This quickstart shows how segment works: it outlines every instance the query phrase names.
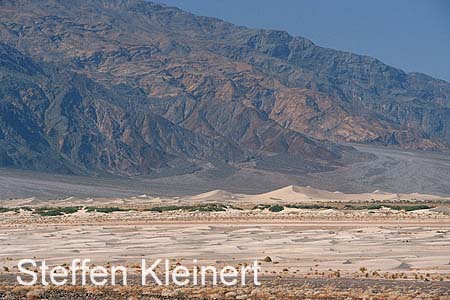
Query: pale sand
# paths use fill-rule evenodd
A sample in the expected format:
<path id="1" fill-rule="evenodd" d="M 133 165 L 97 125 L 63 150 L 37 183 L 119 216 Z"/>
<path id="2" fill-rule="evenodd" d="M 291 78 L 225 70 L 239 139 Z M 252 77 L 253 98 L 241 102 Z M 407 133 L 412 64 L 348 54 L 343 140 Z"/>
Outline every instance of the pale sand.
<path id="1" fill-rule="evenodd" d="M 254 195 L 246 194 L 235 194 L 222 190 L 216 190 L 190 197 L 184 197 L 177 199 L 182 202 L 219 202 L 226 203 L 230 202 L 239 203 L 299 203 L 326 202 L 353 202 L 390 201 L 394 202 L 402 200 L 413 201 L 445 201 L 450 199 L 448 198 L 433 195 L 421 194 L 417 193 L 405 194 L 388 193 L 381 191 L 375 191 L 371 193 L 351 194 L 345 194 L 338 191 L 333 192 L 307 187 L 303 187 L 292 185 L 266 193 Z"/>
<path id="2" fill-rule="evenodd" d="M 309 202 L 332 201 L 348 202 L 359 201 L 387 201 L 410 200 L 420 200 L 424 201 L 441 200 L 446 199 L 438 196 L 414 193 L 410 194 L 404 194 L 388 193 L 380 191 L 375 191 L 371 193 L 351 194 L 345 194 L 338 191 L 333 192 L 307 187 L 301 187 L 292 185 L 284 188 L 267 193 L 250 197 L 249 198 L 255 201 L 272 200 L 279 200 L 289 202 Z"/>
<path id="3" fill-rule="evenodd" d="M 264 272 L 280 272 L 286 268 L 298 274 L 311 273 L 311 269 L 320 271 L 340 270 L 343 275 L 353 276 L 359 273 L 360 268 L 367 268 L 368 271 L 413 273 L 450 274 L 450 222 L 446 220 L 426 222 L 415 221 L 395 224 L 388 223 L 381 225 L 371 222 L 318 222 L 276 223 L 258 222 L 238 224 L 234 223 L 194 222 L 153 223 L 130 225 L 96 224 L 77 226 L 66 224 L 0 225 L 0 232 L 0 267 L 7 266 L 13 269 L 19 259 L 28 258 L 45 259 L 54 264 L 68 263 L 75 258 L 90 258 L 96 263 L 103 264 L 109 262 L 114 264 L 137 263 L 141 259 L 172 258 L 187 264 L 195 258 L 204 263 L 225 264 L 235 265 L 270 256 L 276 263 L 262 262 Z"/>
<path id="4" fill-rule="evenodd" d="M 295 204 L 308 203 L 331 202 L 396 202 L 400 201 L 431 202 L 441 202 L 450 203 L 450 197 L 444 197 L 417 193 L 405 194 L 388 193 L 380 191 L 375 191 L 371 193 L 353 194 L 345 194 L 338 191 L 333 192 L 307 187 L 301 187 L 292 185 L 266 193 L 254 195 L 250 194 L 237 194 L 222 190 L 215 190 L 197 195 L 193 196 L 175 197 L 154 197 L 146 194 L 128 198 L 93 198 L 82 199 L 74 197 L 70 197 L 65 199 L 49 200 L 41 200 L 33 197 L 24 199 L 0 200 L 0 206 L 7 207 L 30 206 L 62 206 L 85 205 L 115 205 L 119 206 L 124 205 L 134 206 L 147 205 L 166 205 L 181 204 L 186 205 L 210 203 L 253 204 Z"/>

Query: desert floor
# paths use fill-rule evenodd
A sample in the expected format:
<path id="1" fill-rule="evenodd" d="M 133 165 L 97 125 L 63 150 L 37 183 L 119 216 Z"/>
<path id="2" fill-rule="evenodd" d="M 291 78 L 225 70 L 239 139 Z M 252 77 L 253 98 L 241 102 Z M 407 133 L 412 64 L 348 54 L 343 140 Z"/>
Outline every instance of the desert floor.
<path id="1" fill-rule="evenodd" d="M 47 216 L 53 209 L 62 210 L 49 201 L 50 208 L 42 207 L 43 203 L 35 199 L 14 200 L 0 215 L 0 299 L 287 299 L 427 299 L 450 300 L 450 225 L 449 204 L 446 199 L 430 197 L 426 195 L 412 195 L 422 199 L 396 201 L 397 195 L 378 192 L 360 197 L 378 198 L 384 205 L 368 205 L 367 200 L 357 201 L 355 196 L 335 195 L 342 200 L 330 204 L 327 194 L 316 190 L 289 188 L 260 197 L 260 202 L 255 198 L 218 191 L 184 199 L 175 198 L 167 199 L 144 197 L 132 199 L 89 200 L 71 199 L 58 203 L 77 205 L 75 211 Z M 128 286 L 99 288 L 87 287 L 19 287 L 16 281 L 18 259 L 33 258 L 38 261 L 45 259 L 50 264 L 65 264 L 76 258 L 90 258 L 94 264 L 127 266 L 138 277 L 141 258 L 151 261 L 159 258 L 189 266 L 195 258 L 199 264 L 220 266 L 231 265 L 238 267 L 256 260 L 261 263 L 263 282 L 262 287 L 207 287 L 189 288 Z M 307 206 L 293 206 L 293 193 L 304 200 Z M 320 201 L 310 201 L 313 194 L 322 194 Z M 85 201 L 90 205 L 98 205 L 95 209 L 81 204 Z M 273 203 L 287 203 L 281 208 Z M 114 208 L 106 213 L 100 210 Z"/>
<path id="2" fill-rule="evenodd" d="M 376 221 L 288 221 L 249 220 L 241 222 L 223 220 L 213 221 L 210 216 L 208 220 L 189 221 L 163 220 L 120 221 L 116 225 L 107 218 L 94 224 L 73 225 L 59 221 L 55 223 L 50 222 L 26 224 L 11 223 L 0 226 L 0 241 L 2 245 L 0 264 L 9 270 L 0 274 L 0 299 L 440 299 L 449 299 L 450 285 L 450 221 L 442 219 L 409 220 L 397 221 L 385 219 L 382 224 Z M 125 265 L 138 273 L 138 262 L 142 259 L 170 258 L 173 264 L 180 263 L 188 266 L 194 258 L 205 264 L 239 266 L 257 259 L 261 262 L 263 277 L 263 287 L 166 288 L 154 287 L 109 287 L 100 289 L 75 287 L 51 288 L 31 288 L 18 287 L 15 278 L 17 271 L 15 265 L 19 259 L 32 257 L 38 260 L 45 259 L 52 264 L 63 264 L 74 258 L 91 258 L 96 264 L 109 265 Z M 272 261 L 264 261 L 269 256 Z"/>
<path id="3" fill-rule="evenodd" d="M 262 262 L 262 268 L 265 273 L 295 276 L 331 275 L 339 271 L 341 277 L 391 277 L 398 273 L 411 278 L 422 276 L 431 280 L 450 280 L 450 222 L 418 222 L 388 223 L 381 225 L 371 222 L 295 222 L 287 223 L 253 222 L 249 223 L 204 221 L 206 222 L 170 222 L 131 224 L 94 224 L 79 226 L 56 224 L 1 226 L 0 231 L 0 241 L 2 248 L 0 259 L 1 264 L 12 269 L 19 259 L 26 258 L 44 259 L 53 264 L 62 264 L 77 258 L 89 258 L 97 264 L 138 264 L 143 257 L 153 260 L 159 258 L 168 258 L 187 265 L 194 259 L 209 264 L 237 265 L 263 259 L 269 256 L 273 262 Z"/>

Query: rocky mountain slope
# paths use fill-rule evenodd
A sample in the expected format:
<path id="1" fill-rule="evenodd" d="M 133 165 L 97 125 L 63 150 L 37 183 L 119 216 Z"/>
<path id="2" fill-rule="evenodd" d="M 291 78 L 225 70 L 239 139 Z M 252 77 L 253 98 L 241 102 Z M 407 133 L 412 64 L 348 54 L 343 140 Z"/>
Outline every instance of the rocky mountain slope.
<path id="1" fill-rule="evenodd" d="M 116 90 L 110 90 L 82 75 L 48 65 L 39 65 L 5 44 L 0 44 L 0 91 L 2 98 L 0 109 L 1 135 L 0 141 L 2 145 L 0 149 L 1 165 L 69 172 L 102 171 L 129 174 L 149 173 L 153 169 L 167 168 L 172 160 L 181 166 L 192 167 L 189 158 L 237 161 L 244 159 L 244 153 L 237 146 L 222 138 L 210 138 L 182 128 L 161 117 L 150 112 L 135 110 L 127 107 L 128 96 Z"/>
<path id="2" fill-rule="evenodd" d="M 14 167 L 44 171 L 80 174 L 93 173 L 106 173 L 126 175 L 152 174 L 159 173 L 168 175 L 198 170 L 209 163 L 213 165 L 241 163 L 261 157 L 262 153 L 239 145 L 235 140 L 218 135 L 207 135 L 184 128 L 153 112 L 141 103 L 149 100 L 145 97 L 125 88 L 115 86 L 107 87 L 81 74 L 53 64 L 36 62 L 6 44 L 0 43 L 0 93 L 2 100 L 0 106 L 0 166 L 5 167 Z M 256 118 L 257 125 L 262 133 L 267 132 L 268 139 L 264 139 L 277 148 L 281 143 L 275 139 L 284 139 L 286 148 L 294 154 L 304 153 L 310 157 L 310 161 L 305 161 L 305 167 L 319 165 L 312 160 L 321 159 L 325 165 L 334 163 L 343 147 L 334 146 L 332 151 L 327 149 L 326 144 L 312 140 L 299 133 L 283 128 L 273 121 Z"/>
<path id="3" fill-rule="evenodd" d="M 76 172 L 103 172 L 125 174 L 150 174 L 162 169 L 195 170 L 211 163 L 237 164 L 280 155 L 292 156 L 299 163 L 299 169 L 321 170 L 340 165 L 343 155 L 354 150 L 339 145 L 340 142 L 374 143 L 408 148 L 447 151 L 450 145 L 450 84 L 421 74 L 407 74 L 372 58 L 319 47 L 308 40 L 278 31 L 247 29 L 213 18 L 195 16 L 177 9 L 139 0 L 38 0 L 0 1 L 0 37 L 5 44 L 1 46 L 0 85 L 2 106 L 1 165 L 38 169 L 47 168 Z"/>

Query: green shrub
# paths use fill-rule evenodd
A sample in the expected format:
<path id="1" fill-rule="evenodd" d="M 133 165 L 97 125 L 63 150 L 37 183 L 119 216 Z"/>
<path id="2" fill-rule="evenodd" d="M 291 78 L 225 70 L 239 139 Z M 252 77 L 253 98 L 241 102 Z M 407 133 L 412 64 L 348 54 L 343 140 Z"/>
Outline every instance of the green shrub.
<path id="1" fill-rule="evenodd" d="M 174 211 L 182 209 L 178 206 L 163 206 L 161 207 L 155 207 L 144 209 L 144 211 L 148 211 L 157 212 L 161 213 L 165 211 Z"/>
<path id="2" fill-rule="evenodd" d="M 39 215 L 42 216 L 59 216 L 67 214 L 71 214 L 75 213 L 79 211 L 81 207 L 59 207 L 51 208 L 43 207 L 39 207 L 34 210 L 34 213 Z"/>
<path id="3" fill-rule="evenodd" d="M 4 207 L 0 207 L 0 213 L 4 213 L 8 212 L 13 211 L 12 209 Z"/>
<path id="4" fill-rule="evenodd" d="M 209 212 L 219 212 L 226 211 L 227 207 L 225 205 L 219 204 L 205 204 L 207 205 L 202 205 L 196 206 L 191 208 L 190 211 Z"/>
<path id="5" fill-rule="evenodd" d="M 363 205 L 356 205 L 346 204 L 344 207 L 345 210 L 377 210 L 382 208 L 383 206 L 379 204 Z"/>
<path id="6" fill-rule="evenodd" d="M 337 207 L 335 207 L 326 205 L 316 204 L 307 204 L 303 205 L 299 204 L 290 204 L 285 206 L 289 208 L 300 209 L 333 209 Z"/>
<path id="7" fill-rule="evenodd" d="M 270 209 L 267 209 L 271 212 L 280 212 L 284 210 L 284 206 L 278 205 L 274 205 L 268 208 Z"/>
<path id="8" fill-rule="evenodd" d="M 409 205 L 404 206 L 385 206 L 395 210 L 403 210 L 407 212 L 409 212 L 419 210 L 429 209 L 434 208 L 427 205 Z"/>
<path id="9" fill-rule="evenodd" d="M 87 207 L 86 210 L 88 212 L 93 212 L 104 213 L 108 214 L 114 212 L 126 211 L 130 211 L 132 209 L 127 209 L 116 207 Z"/>
<path id="10" fill-rule="evenodd" d="M 167 211 L 175 211 L 179 210 L 193 212 L 218 212 L 225 211 L 228 207 L 222 204 L 200 204 L 202 205 L 184 206 L 175 206 L 177 205 L 169 206 L 165 206 L 148 208 L 143 211 L 148 211 L 159 212 L 161 213 Z"/>

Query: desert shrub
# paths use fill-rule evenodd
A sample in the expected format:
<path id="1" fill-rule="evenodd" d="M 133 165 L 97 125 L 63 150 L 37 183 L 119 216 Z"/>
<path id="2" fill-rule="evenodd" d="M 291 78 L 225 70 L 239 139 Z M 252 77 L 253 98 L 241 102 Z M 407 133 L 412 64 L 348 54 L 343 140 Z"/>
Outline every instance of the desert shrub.
<path id="1" fill-rule="evenodd" d="M 362 205 L 358 205 L 346 204 L 344 207 L 345 210 L 377 210 L 382 208 L 383 206 L 379 204 Z"/>
<path id="2" fill-rule="evenodd" d="M 146 211 L 159 212 L 161 213 L 167 211 L 174 211 L 182 209 L 178 206 L 160 206 L 162 207 L 157 207 L 147 208 L 143 210 Z"/>
<path id="3" fill-rule="evenodd" d="M 39 207 L 34 210 L 34 213 L 39 215 L 42 216 L 59 216 L 67 214 L 71 214 L 75 213 L 80 210 L 81 207 L 59 207 L 51 208 L 43 207 Z"/>
<path id="4" fill-rule="evenodd" d="M 4 213 L 9 212 L 12 210 L 10 208 L 2 207 L 0 207 L 0 213 Z"/>
<path id="5" fill-rule="evenodd" d="M 33 209 L 29 207 L 18 207 L 10 208 L 4 207 L 0 207 L 0 213 L 13 212 L 19 213 L 21 209 L 22 210 L 29 211 L 33 211 Z"/>
<path id="6" fill-rule="evenodd" d="M 271 206 L 267 209 L 271 212 L 280 212 L 284 210 L 284 206 L 278 205 L 273 205 Z"/>
<path id="7" fill-rule="evenodd" d="M 114 212 L 126 211 L 130 211 L 132 209 L 128 209 L 116 207 L 87 207 L 86 210 L 87 212 L 91 212 L 106 213 L 106 214 Z"/>
<path id="8" fill-rule="evenodd" d="M 289 208 L 300 209 L 334 209 L 338 207 L 328 205 L 314 204 L 290 204 L 285 206 Z"/>
<path id="9" fill-rule="evenodd" d="M 259 204 L 252 209 L 254 210 L 258 210 L 256 209 L 263 210 L 267 209 L 271 212 L 280 212 L 284 210 L 284 206 L 278 205 L 277 205 Z"/>
<path id="10" fill-rule="evenodd" d="M 219 204 L 205 204 L 207 205 L 202 205 L 191 207 L 190 211 L 194 211 L 209 212 L 215 212 L 226 211 L 227 207 L 225 205 Z"/>
<path id="11" fill-rule="evenodd" d="M 175 211 L 179 210 L 193 212 L 217 212 L 226 211 L 227 207 L 226 205 L 220 204 L 200 204 L 202 205 L 182 206 L 178 206 L 174 205 L 170 206 L 164 206 L 148 208 L 143 211 L 147 211 L 160 212 L 160 213 L 168 211 Z"/>
<path id="12" fill-rule="evenodd" d="M 426 205 L 408 205 L 396 206 L 393 205 L 389 206 L 385 206 L 395 210 L 403 210 L 407 212 L 419 210 L 429 209 L 433 208 L 433 207 Z"/>

